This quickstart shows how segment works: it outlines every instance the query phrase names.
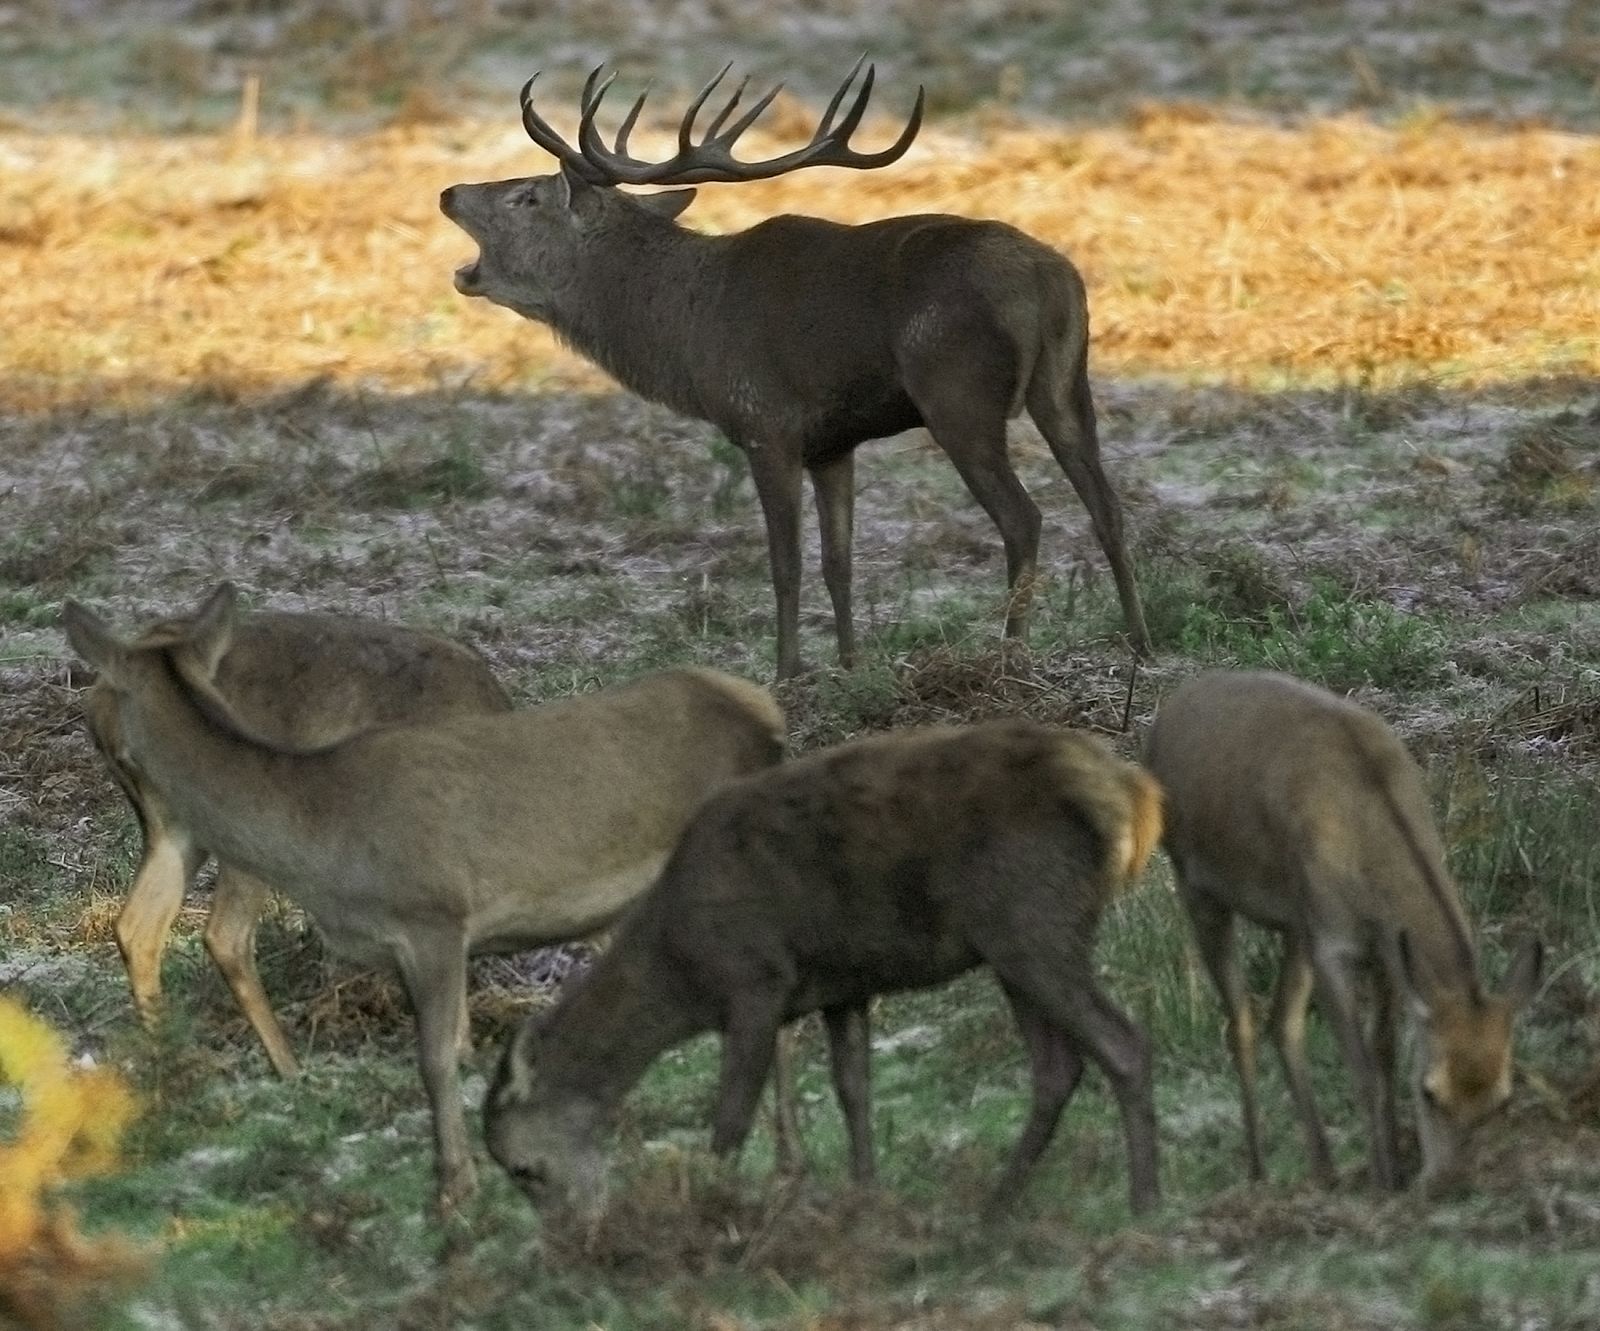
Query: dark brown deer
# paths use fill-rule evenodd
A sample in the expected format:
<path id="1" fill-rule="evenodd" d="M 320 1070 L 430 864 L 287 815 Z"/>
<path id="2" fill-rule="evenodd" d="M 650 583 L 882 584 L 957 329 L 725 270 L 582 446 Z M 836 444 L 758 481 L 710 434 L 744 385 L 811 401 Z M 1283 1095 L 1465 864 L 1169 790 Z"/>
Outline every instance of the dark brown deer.
<path id="1" fill-rule="evenodd" d="M 589 936 L 609 926 L 653 880 L 697 806 L 723 782 L 779 760 L 784 742 L 783 716 L 769 693 L 745 681 L 711 670 L 668 670 L 622 685 L 504 714 L 445 717 L 423 724 L 382 726 L 312 749 L 273 743 L 246 727 L 212 682 L 206 665 L 224 655 L 234 626 L 233 589 L 224 583 L 179 636 L 153 644 L 122 641 L 90 611 L 69 601 L 62 616 L 70 644 L 103 676 L 114 704 L 115 761 L 137 772 L 184 828 L 222 860 L 277 886 L 308 911 L 334 951 L 399 973 L 415 1011 L 422 1076 L 433 1113 L 440 1208 L 447 1211 L 476 1186 L 460 1093 L 456 1049 L 466 1018 L 466 963 L 470 952 L 521 949 Z"/>
<path id="2" fill-rule="evenodd" d="M 1396 1081 L 1397 1022 L 1402 1008 L 1416 1034 L 1413 1070 L 1425 1191 L 1465 1176 L 1473 1130 L 1511 1096 L 1511 1025 L 1540 983 L 1542 947 L 1533 939 L 1517 954 L 1503 995 L 1486 993 L 1479 979 L 1469 922 L 1447 870 L 1421 774 L 1395 734 L 1373 713 L 1320 688 L 1271 672 L 1213 672 L 1186 683 L 1161 708 L 1149 742 L 1149 765 L 1167 792 L 1166 842 L 1199 947 L 1225 1006 L 1230 1047 L 1239 1082 L 1250 1173 L 1264 1176 L 1256 1103 L 1254 1019 L 1233 945 L 1238 915 L 1283 934 L 1286 947 L 1270 1024 L 1315 1173 L 1330 1183 L 1336 1171 L 1313 1096 L 1304 1047 L 1306 1009 L 1314 989 L 1339 1042 L 1367 1121 L 1372 1180 L 1389 1189 L 1399 1183 Z M 1371 981 L 1371 1028 L 1363 1030 L 1362 979 Z"/>
<path id="3" fill-rule="evenodd" d="M 1041 515 L 1008 461 L 1005 423 L 1026 408 L 1080 497 L 1113 573 L 1133 647 L 1150 650 L 1117 497 L 1102 468 L 1087 369 L 1088 313 L 1082 277 L 1061 254 L 1007 224 L 943 214 L 904 216 L 856 226 L 786 214 L 725 237 L 699 234 L 674 222 L 695 196 L 692 188 L 637 196 L 617 184 L 678 185 L 763 179 L 809 166 L 880 167 L 900 159 L 921 126 L 922 95 L 897 142 L 875 154 L 850 148 L 874 83 L 870 64 L 844 116 L 838 110 L 862 67 L 859 61 L 828 105 L 809 145 L 763 162 L 736 161 L 733 145 L 773 100 L 775 87 L 731 122 L 743 83 L 696 141 L 695 121 L 727 69 L 699 92 L 682 120 L 676 154 L 655 164 L 630 156 L 627 143 L 645 100 L 636 100 L 608 148 L 594 123 L 611 78 L 585 84 L 575 148 L 532 108 L 531 78 L 520 94 L 525 130 L 562 164 L 555 175 L 452 186 L 441 195 L 441 209 L 479 244 L 481 254 L 455 273 L 456 288 L 540 321 L 640 395 L 712 423 L 747 454 L 765 519 L 777 609 L 777 674 L 798 672 L 801 476 L 809 471 L 819 513 L 823 574 L 833 604 L 840 660 L 848 665 L 855 655 L 850 596 L 854 449 L 865 441 L 925 425 L 1001 533 L 1008 567 L 1007 636 L 1023 635 L 1036 572 Z"/>
<path id="4" fill-rule="evenodd" d="M 1141 1210 L 1158 1200 L 1157 1153 L 1148 1040 L 1096 984 L 1092 952 L 1099 918 L 1115 892 L 1142 868 L 1160 832 L 1160 794 L 1153 779 L 1088 737 L 1019 721 L 975 727 L 907 730 L 846 744 L 731 783 L 701 807 L 658 880 L 623 921 L 611 948 L 550 1013 L 527 1021 L 512 1038 L 485 1102 L 489 1151 L 536 1204 L 575 1202 L 594 1213 L 604 1192 L 603 1134 L 618 1104 L 661 1052 L 703 1030 L 720 1029 L 723 1055 L 711 1147 L 733 1152 L 747 1135 L 781 1024 L 820 1008 L 828 1026 L 835 1086 L 849 1132 L 853 1175 L 863 1182 L 873 1175 L 868 1116 L 867 1004 L 874 994 L 936 985 L 980 964 L 989 965 L 1003 988 L 1032 1059 L 1033 1107 L 991 1205 L 1009 1202 L 1047 1144 L 1089 1058 L 1106 1074 L 1121 1108 L 1129 1153 L 1131 1204 Z"/>
<path id="5" fill-rule="evenodd" d="M 378 724 L 431 719 L 454 714 L 509 711 L 512 703 L 481 656 L 454 642 L 385 622 L 339 615 L 266 612 L 241 616 L 222 657 L 203 663 L 209 677 L 243 722 L 270 742 L 316 748 Z M 90 734 L 136 814 L 143 837 L 142 857 L 116 924 L 116 934 L 138 1013 L 149 1024 L 161 1008 L 161 955 L 187 888 L 209 854 L 137 770 L 119 761 L 118 706 L 111 684 L 101 679 L 86 691 L 83 704 Z M 299 1066 L 262 986 L 254 957 L 255 930 L 272 887 L 231 864 L 221 863 L 204 932 L 205 945 L 280 1076 L 296 1076 Z M 193 626 L 187 619 L 160 621 L 136 636 L 136 647 L 179 643 Z"/>

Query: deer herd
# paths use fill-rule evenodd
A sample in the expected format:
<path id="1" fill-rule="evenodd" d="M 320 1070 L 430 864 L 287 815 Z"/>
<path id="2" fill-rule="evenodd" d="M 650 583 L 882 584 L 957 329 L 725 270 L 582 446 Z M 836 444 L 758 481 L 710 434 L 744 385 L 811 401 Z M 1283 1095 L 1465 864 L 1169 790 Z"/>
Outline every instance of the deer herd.
<path id="1" fill-rule="evenodd" d="M 487 1152 L 534 1203 L 597 1213 L 605 1194 L 605 1142 L 619 1105 L 662 1052 L 705 1030 L 722 1039 L 710 1145 L 721 1154 L 741 1147 L 769 1078 L 791 1109 L 784 1026 L 820 1011 L 856 1182 L 874 1179 L 869 1070 L 871 1001 L 987 966 L 1002 990 L 1030 1062 L 1032 1107 L 992 1196 L 996 1213 L 1013 1201 L 1090 1063 L 1105 1077 L 1122 1116 L 1133 1210 L 1160 1199 L 1151 1042 L 1106 991 L 1094 951 L 1102 916 L 1161 844 L 1225 1015 L 1251 1177 L 1265 1176 L 1255 1079 L 1255 1020 L 1233 942 L 1239 916 L 1281 936 L 1283 957 L 1268 1021 L 1314 1175 L 1337 1178 L 1304 1051 L 1310 998 L 1331 1025 L 1365 1119 L 1372 1184 L 1393 1189 L 1406 1181 L 1396 1110 L 1399 1022 L 1407 1024 L 1423 1189 L 1466 1176 L 1473 1131 L 1510 1098 L 1512 1026 L 1544 970 L 1538 941 L 1521 948 L 1501 992 L 1488 992 L 1417 766 L 1377 715 L 1310 684 L 1267 672 L 1211 672 L 1182 684 L 1160 705 L 1141 764 L 1118 757 L 1096 737 L 1018 719 L 882 733 L 785 760 L 785 716 L 763 687 L 691 666 L 518 709 L 479 656 L 439 637 L 353 617 L 242 611 L 225 583 L 191 613 L 123 636 L 81 604 L 63 608 L 67 641 L 98 676 L 83 698 L 90 734 L 139 819 L 145 848 L 116 930 L 138 1011 L 159 1015 L 161 953 L 188 884 L 209 855 L 219 866 L 204 942 L 280 1075 L 298 1067 L 253 963 L 255 923 L 274 889 L 304 909 L 336 952 L 397 974 L 411 1003 L 434 1134 L 438 1208 L 448 1214 L 476 1187 L 457 1061 L 468 1050 L 468 955 L 612 934 L 596 963 L 511 1035 L 485 1094 Z M 636 392 L 712 423 L 747 454 L 768 531 L 780 680 L 799 672 L 800 474 L 812 477 L 841 662 L 851 663 L 852 452 L 860 442 L 924 425 L 1001 532 L 1007 559 L 1006 635 L 1022 635 L 1035 578 L 1041 515 L 1007 461 L 1006 422 L 1026 408 L 1083 502 L 1112 572 L 1134 652 L 1150 650 L 1116 495 L 1101 467 L 1088 379 L 1085 286 L 1068 260 L 1006 224 L 933 214 L 852 226 L 788 215 L 721 237 L 678 225 L 692 188 L 634 195 L 617 187 L 760 179 L 816 164 L 872 169 L 897 161 L 919 131 L 923 99 L 889 149 L 852 149 L 874 81 L 857 63 L 803 148 L 760 162 L 736 160 L 732 149 L 778 90 L 738 113 L 742 83 L 697 138 L 696 123 L 727 69 L 687 109 L 672 157 L 654 164 L 629 153 L 642 95 L 608 145 L 595 123 L 611 80 L 588 79 L 574 147 L 520 97 L 526 132 L 561 163 L 556 174 L 445 189 L 440 206 L 481 248 L 455 285 L 546 324 Z"/>

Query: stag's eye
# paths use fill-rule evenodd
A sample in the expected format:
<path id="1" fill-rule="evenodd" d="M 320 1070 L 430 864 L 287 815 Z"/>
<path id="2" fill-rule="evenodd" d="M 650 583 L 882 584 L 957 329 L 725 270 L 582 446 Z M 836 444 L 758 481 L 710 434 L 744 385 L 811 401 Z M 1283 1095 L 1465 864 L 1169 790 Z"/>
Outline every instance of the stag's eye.
<path id="1" fill-rule="evenodd" d="M 511 192 L 506 196 L 505 205 L 512 208 L 535 207 L 539 204 L 536 188 L 531 183 Z"/>

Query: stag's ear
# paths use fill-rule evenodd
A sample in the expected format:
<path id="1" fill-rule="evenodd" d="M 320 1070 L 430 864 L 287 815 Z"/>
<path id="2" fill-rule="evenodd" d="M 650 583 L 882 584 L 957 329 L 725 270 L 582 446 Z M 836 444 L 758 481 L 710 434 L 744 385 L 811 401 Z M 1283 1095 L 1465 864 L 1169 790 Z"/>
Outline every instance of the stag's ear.
<path id="1" fill-rule="evenodd" d="M 563 162 L 555 178 L 557 184 L 556 201 L 558 206 L 570 209 L 595 186 Z"/>
<path id="2" fill-rule="evenodd" d="M 188 636 L 188 647 L 197 659 L 208 678 L 214 675 L 218 665 L 232 643 L 237 613 L 237 592 L 233 583 L 224 581 L 217 586 L 195 614 Z"/>
<path id="3" fill-rule="evenodd" d="M 677 217 L 692 203 L 698 192 L 693 187 L 662 191 L 649 194 L 631 196 L 643 207 L 669 220 Z"/>
<path id="4" fill-rule="evenodd" d="M 62 625 L 69 644 L 85 662 L 96 669 L 102 676 L 114 682 L 122 672 L 126 656 L 124 644 L 114 634 L 104 620 L 75 601 L 69 600 L 64 604 L 62 612 Z"/>

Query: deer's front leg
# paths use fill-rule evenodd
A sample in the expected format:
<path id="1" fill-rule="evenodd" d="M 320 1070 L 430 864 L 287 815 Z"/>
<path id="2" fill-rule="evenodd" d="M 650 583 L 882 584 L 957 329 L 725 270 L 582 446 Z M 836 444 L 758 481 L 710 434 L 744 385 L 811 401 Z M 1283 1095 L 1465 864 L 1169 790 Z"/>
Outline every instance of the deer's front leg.
<path id="1" fill-rule="evenodd" d="M 400 968 L 412 1005 L 418 1029 L 420 1069 L 432 1112 L 436 1152 L 437 1204 L 442 1219 L 475 1192 L 476 1180 L 459 1085 L 457 1046 L 466 1004 L 466 945 L 460 934 L 441 932 L 410 940 L 409 956 L 403 958 Z"/>
<path id="2" fill-rule="evenodd" d="M 168 935 L 181 907 L 186 887 L 205 857 L 205 852 L 192 844 L 187 836 L 168 826 L 151 807 L 141 806 L 141 821 L 146 837 L 141 863 L 115 925 L 116 940 L 126 968 L 135 1005 L 141 1020 L 149 1027 L 160 1014 L 162 958 Z"/>
<path id="3" fill-rule="evenodd" d="M 823 574 L 833 607 L 840 664 L 846 668 L 853 666 L 855 658 L 855 641 L 852 616 L 852 559 L 854 480 L 853 453 L 847 453 L 838 459 L 810 469 L 818 513 Z"/>
<path id="4" fill-rule="evenodd" d="M 777 652 L 777 678 L 784 679 L 799 674 L 801 667 L 798 640 L 798 613 L 801 553 L 800 530 L 800 508 L 802 465 L 799 450 L 782 444 L 761 442 L 748 445 L 752 474 L 766 523 L 771 573 L 776 602 Z"/>

